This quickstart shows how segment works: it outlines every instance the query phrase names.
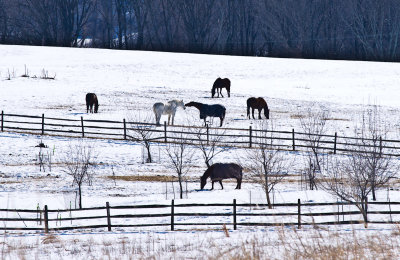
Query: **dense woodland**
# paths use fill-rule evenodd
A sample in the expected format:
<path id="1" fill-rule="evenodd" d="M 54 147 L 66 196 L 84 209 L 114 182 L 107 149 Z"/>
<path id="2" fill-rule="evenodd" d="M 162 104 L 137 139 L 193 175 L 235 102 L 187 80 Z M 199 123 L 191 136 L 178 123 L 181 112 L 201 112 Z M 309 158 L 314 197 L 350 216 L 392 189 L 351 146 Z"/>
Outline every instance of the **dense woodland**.
<path id="1" fill-rule="evenodd" d="M 176 0 L 0 0 L 0 44 L 17 44 L 148 50 L 257 56 L 367 60 L 390 61 L 398 61 L 400 57 L 399 37 L 400 29 L 400 5 L 398 0 L 350 0 L 342 1 L 320 0 Z"/>

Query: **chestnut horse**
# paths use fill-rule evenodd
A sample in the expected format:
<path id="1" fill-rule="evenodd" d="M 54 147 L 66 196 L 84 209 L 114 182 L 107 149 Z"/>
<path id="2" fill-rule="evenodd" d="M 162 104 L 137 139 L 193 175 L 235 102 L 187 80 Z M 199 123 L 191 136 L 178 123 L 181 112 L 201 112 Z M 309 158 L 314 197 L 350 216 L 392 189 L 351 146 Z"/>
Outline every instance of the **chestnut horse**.
<path id="1" fill-rule="evenodd" d="M 250 120 L 250 107 L 252 110 L 252 116 L 254 120 L 254 110 L 257 109 L 258 109 L 259 117 L 259 119 L 263 119 L 261 117 L 261 112 L 264 108 L 264 114 L 267 120 L 268 118 L 269 120 L 269 109 L 267 104 L 265 100 L 261 97 L 258 98 L 252 97 L 247 100 L 247 115 L 249 118 Z"/>
<path id="2" fill-rule="evenodd" d="M 89 113 L 89 109 L 92 114 L 93 112 L 93 104 L 94 106 L 94 113 L 96 113 L 98 112 L 98 108 L 99 106 L 97 97 L 95 93 L 87 93 L 86 95 L 86 99 L 87 113 Z"/>
<path id="3" fill-rule="evenodd" d="M 241 189 L 242 175 L 242 169 L 243 169 L 240 165 L 232 163 L 215 163 L 206 170 L 201 178 L 200 177 L 201 183 L 201 189 L 203 189 L 206 184 L 207 180 L 207 178 L 211 178 L 212 186 L 211 190 L 215 189 L 214 188 L 214 182 L 219 182 L 223 190 L 222 179 L 236 178 L 237 182 L 237 185 L 235 189 Z"/>
<path id="4" fill-rule="evenodd" d="M 228 95 L 229 98 L 230 96 L 230 89 L 231 83 L 229 79 L 228 78 L 220 79 L 222 78 L 217 78 L 214 83 L 211 91 L 212 95 L 212 98 L 214 98 L 215 92 L 216 90 L 218 95 L 217 97 L 219 97 L 220 93 L 222 98 L 223 97 L 222 92 L 222 88 L 226 88 Z"/>

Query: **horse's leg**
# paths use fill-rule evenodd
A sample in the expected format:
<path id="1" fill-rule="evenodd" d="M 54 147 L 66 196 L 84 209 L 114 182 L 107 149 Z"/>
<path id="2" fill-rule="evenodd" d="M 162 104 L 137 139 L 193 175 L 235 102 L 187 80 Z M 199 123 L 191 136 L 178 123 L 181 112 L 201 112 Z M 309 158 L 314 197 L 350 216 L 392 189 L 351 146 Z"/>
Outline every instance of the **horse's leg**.
<path id="1" fill-rule="evenodd" d="M 221 97 L 225 97 L 222 95 L 222 88 L 220 88 L 220 91 Z"/>
<path id="2" fill-rule="evenodd" d="M 247 116 L 250 120 L 251 119 L 250 114 L 250 106 L 247 106 Z"/>
<path id="3" fill-rule="evenodd" d="M 219 182 L 223 190 L 222 180 L 219 180 Z"/>
<path id="4" fill-rule="evenodd" d="M 235 189 L 241 189 L 241 182 L 242 180 L 238 178 L 237 181 L 237 185 Z"/>
<path id="5" fill-rule="evenodd" d="M 172 125 L 174 125 L 174 121 L 175 113 L 173 113 L 172 116 Z"/>
<path id="6" fill-rule="evenodd" d="M 259 119 L 263 119 L 261 117 L 261 109 L 258 109 Z"/>
<path id="7" fill-rule="evenodd" d="M 212 186 L 211 190 L 215 189 L 214 188 L 214 181 L 212 181 Z"/>
<path id="8" fill-rule="evenodd" d="M 222 127 L 223 121 L 223 117 L 220 117 L 220 127 Z"/>
<path id="9" fill-rule="evenodd" d="M 170 122 L 171 114 L 168 114 L 168 125 L 170 125 Z"/>
<path id="10" fill-rule="evenodd" d="M 255 119 L 254 114 L 254 110 L 256 109 L 252 108 L 252 115 L 253 119 Z"/>

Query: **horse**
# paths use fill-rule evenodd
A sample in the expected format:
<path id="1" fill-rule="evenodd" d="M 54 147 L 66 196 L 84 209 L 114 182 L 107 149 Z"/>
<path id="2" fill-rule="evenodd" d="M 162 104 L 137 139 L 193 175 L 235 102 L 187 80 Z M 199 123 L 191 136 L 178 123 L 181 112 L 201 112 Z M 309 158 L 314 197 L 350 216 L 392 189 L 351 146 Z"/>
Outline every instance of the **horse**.
<path id="1" fill-rule="evenodd" d="M 218 104 L 210 105 L 192 101 L 184 105 L 187 107 L 193 107 L 197 108 L 200 112 L 200 119 L 204 119 L 204 122 L 206 126 L 206 117 L 219 117 L 220 119 L 220 128 L 222 125 L 223 121 L 225 117 L 226 109 L 224 106 Z"/>
<path id="2" fill-rule="evenodd" d="M 237 185 L 235 189 L 241 189 L 242 175 L 242 169 L 243 169 L 240 165 L 233 163 L 215 163 L 206 170 L 203 175 L 200 179 L 201 183 L 201 189 L 203 189 L 206 184 L 208 178 L 210 177 L 212 183 L 212 187 L 211 190 L 215 189 L 214 188 L 214 182 L 219 182 L 223 190 L 222 179 L 236 178 L 237 182 Z"/>
<path id="3" fill-rule="evenodd" d="M 268 118 L 269 120 L 269 109 L 267 104 L 265 100 L 261 97 L 257 98 L 253 97 L 249 97 L 251 98 L 247 99 L 247 115 L 250 120 L 250 108 L 252 108 L 252 116 L 254 120 L 254 110 L 257 109 L 258 109 L 259 117 L 259 119 L 263 119 L 261 117 L 261 112 L 264 108 L 264 114 L 267 120 Z"/>
<path id="4" fill-rule="evenodd" d="M 221 97 L 223 97 L 222 92 L 222 88 L 226 88 L 228 95 L 229 98 L 230 96 L 230 89 L 231 83 L 229 79 L 228 78 L 220 79 L 222 78 L 217 78 L 214 83 L 212 87 L 211 94 L 212 92 L 212 98 L 214 98 L 215 92 L 217 90 L 218 98 L 220 93 L 221 95 Z"/>
<path id="5" fill-rule="evenodd" d="M 87 93 L 86 95 L 86 99 L 87 113 L 89 113 L 89 109 L 92 114 L 93 112 L 93 104 L 94 106 L 94 113 L 96 113 L 98 112 L 98 108 L 99 106 L 97 97 L 95 93 Z"/>
<path id="6" fill-rule="evenodd" d="M 186 109 L 183 100 L 172 100 L 167 102 L 167 104 L 162 103 L 158 102 L 153 105 L 153 111 L 155 115 L 156 120 L 156 124 L 159 125 L 160 121 L 161 115 L 168 115 L 168 125 L 170 124 L 170 120 L 172 116 L 172 126 L 174 123 L 174 119 L 176 111 L 178 107 L 183 107 L 181 108 Z"/>

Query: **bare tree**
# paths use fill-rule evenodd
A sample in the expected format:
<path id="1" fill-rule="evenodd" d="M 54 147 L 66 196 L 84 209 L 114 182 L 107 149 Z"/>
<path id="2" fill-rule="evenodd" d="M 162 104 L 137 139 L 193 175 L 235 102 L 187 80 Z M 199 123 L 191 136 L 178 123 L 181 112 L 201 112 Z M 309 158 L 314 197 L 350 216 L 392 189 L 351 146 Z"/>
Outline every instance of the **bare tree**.
<path id="1" fill-rule="evenodd" d="M 69 175 L 73 177 L 72 185 L 78 187 L 79 201 L 79 208 L 82 208 L 82 186 L 84 182 L 91 184 L 92 178 L 92 173 L 91 169 L 96 166 L 94 148 L 90 145 L 81 140 L 75 144 L 70 144 L 65 154 L 64 159 L 66 163 L 64 171 Z"/>
<path id="2" fill-rule="evenodd" d="M 356 153 L 360 155 L 366 161 L 367 171 L 370 181 L 372 198 L 375 202 L 376 198 L 376 190 L 384 184 L 388 182 L 394 175 L 396 171 L 394 169 L 395 166 L 390 155 L 385 155 L 385 152 L 389 153 L 391 151 L 387 148 L 384 148 L 384 141 L 387 137 L 388 130 L 388 126 L 382 119 L 380 115 L 381 113 L 379 107 L 374 105 L 368 110 L 363 112 L 362 119 L 362 123 L 360 129 L 356 132 L 357 140 L 356 138 L 357 149 Z"/>
<path id="3" fill-rule="evenodd" d="M 316 183 L 316 174 L 321 171 L 321 160 L 324 158 L 319 155 L 322 151 L 321 146 L 321 142 L 326 130 L 326 121 L 330 113 L 326 108 L 319 106 L 320 107 L 314 106 L 308 108 L 306 112 L 303 117 L 300 117 L 300 122 L 302 130 L 305 134 L 304 139 L 306 140 L 308 152 L 306 156 L 306 168 L 304 172 L 305 175 L 309 184 L 309 188 L 312 190 L 317 188 Z"/>
<path id="4" fill-rule="evenodd" d="M 154 129 L 154 124 L 152 124 L 152 118 L 150 114 L 141 114 L 139 110 L 134 116 L 130 116 L 129 122 L 127 123 L 130 127 L 127 130 L 127 137 L 131 140 L 139 143 L 146 149 L 147 153 L 147 157 L 146 162 L 151 163 L 153 162 L 151 154 L 151 146 L 155 132 Z"/>
<path id="5" fill-rule="evenodd" d="M 399 59 L 400 16 L 399 13 L 400 9 L 398 3 L 395 1 L 386 1 L 381 3 L 371 0 L 366 0 L 362 1 L 356 0 L 349 2 L 347 15 L 343 18 L 347 26 L 362 47 L 364 56 L 367 59 L 392 61 Z"/>
<path id="6" fill-rule="evenodd" d="M 189 171 L 192 166 L 192 159 L 194 155 L 194 149 L 185 142 L 185 139 L 182 134 L 174 138 L 174 143 L 167 144 L 165 148 L 165 152 L 169 160 L 168 165 L 175 170 L 177 175 L 180 189 L 180 198 L 183 199 L 183 178 L 185 174 Z"/>
<path id="7" fill-rule="evenodd" d="M 371 110 L 363 113 L 362 123 L 360 128 L 355 128 L 356 136 L 353 142 L 347 141 L 347 149 L 349 154 L 339 159 L 338 155 L 332 156 L 327 156 L 329 160 L 324 164 L 323 171 L 324 178 L 319 181 L 320 186 L 325 190 L 345 201 L 354 203 L 362 214 L 366 227 L 368 222 L 367 213 L 367 207 L 368 197 L 371 193 L 374 201 L 376 199 L 375 190 L 387 184 L 396 174 L 398 170 L 395 163 L 390 155 L 385 155 L 381 137 L 385 132 L 380 119 L 377 106 L 373 106 Z"/>
<path id="8" fill-rule="evenodd" d="M 221 131 L 221 130 L 215 128 L 211 128 L 207 125 L 206 127 L 193 127 L 190 131 L 195 135 L 196 139 L 193 144 L 197 149 L 201 151 L 204 161 L 208 169 L 210 167 L 211 161 L 218 155 L 232 148 L 219 145 L 225 134 L 225 130 Z"/>
<path id="9" fill-rule="evenodd" d="M 272 209 L 272 205 L 270 195 L 276 185 L 282 181 L 287 175 L 287 171 L 291 166 L 291 162 L 284 155 L 282 151 L 277 150 L 274 146 L 273 125 L 270 120 L 268 121 L 263 121 L 258 125 L 258 129 L 254 131 L 254 142 L 257 143 L 257 148 L 247 150 L 244 165 L 254 174 L 256 179 L 262 185 L 267 199 L 268 207 Z"/>

